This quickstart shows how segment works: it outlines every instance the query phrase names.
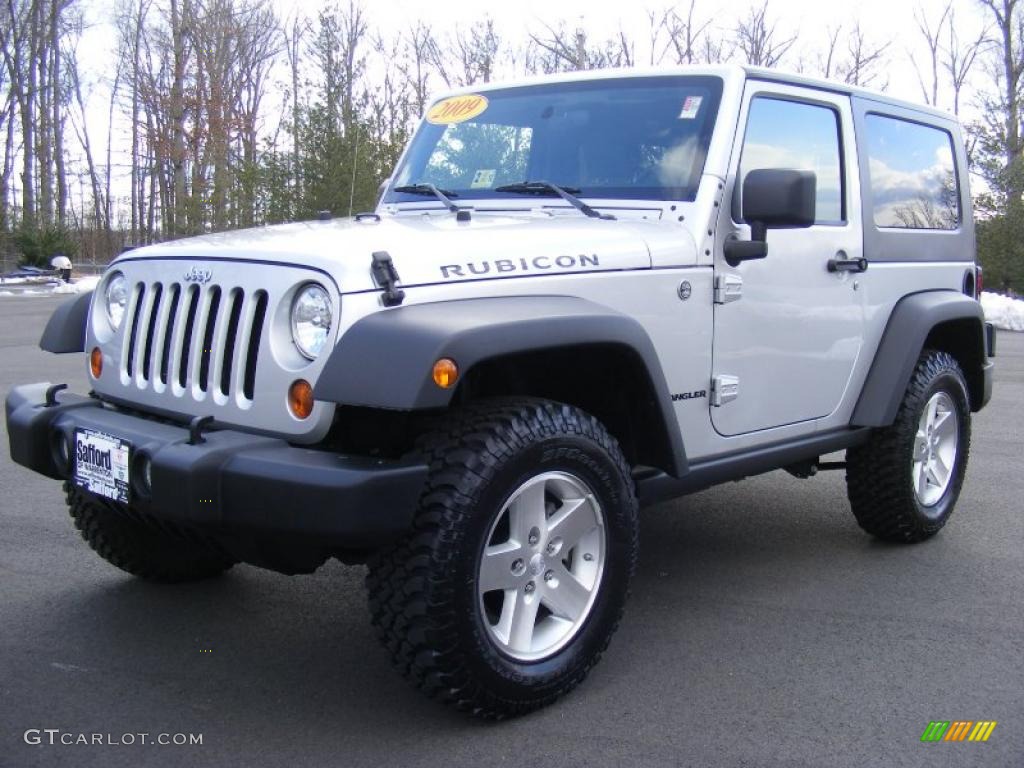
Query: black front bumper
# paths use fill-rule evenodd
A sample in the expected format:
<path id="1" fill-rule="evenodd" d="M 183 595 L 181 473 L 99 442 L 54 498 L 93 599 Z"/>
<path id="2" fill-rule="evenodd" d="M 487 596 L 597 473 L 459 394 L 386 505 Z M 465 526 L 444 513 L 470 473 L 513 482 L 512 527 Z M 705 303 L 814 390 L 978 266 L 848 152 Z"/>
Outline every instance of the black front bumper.
<path id="1" fill-rule="evenodd" d="M 326 451 L 294 446 L 280 439 L 231 430 L 204 432 L 202 443 L 190 444 L 188 428 L 120 411 L 91 398 L 60 392 L 57 405 L 45 406 L 46 383 L 13 388 L 6 400 L 7 427 L 13 461 L 54 479 L 71 479 L 72 468 L 61 458 L 60 441 L 69 441 L 79 427 L 102 432 L 131 442 L 131 512 L 209 536 L 238 559 L 286 572 L 311 571 L 328 556 L 361 553 L 394 540 L 410 529 L 428 469 L 418 460 L 390 461 L 340 455 Z M 151 462 L 151 489 L 139 483 L 145 461 Z"/>

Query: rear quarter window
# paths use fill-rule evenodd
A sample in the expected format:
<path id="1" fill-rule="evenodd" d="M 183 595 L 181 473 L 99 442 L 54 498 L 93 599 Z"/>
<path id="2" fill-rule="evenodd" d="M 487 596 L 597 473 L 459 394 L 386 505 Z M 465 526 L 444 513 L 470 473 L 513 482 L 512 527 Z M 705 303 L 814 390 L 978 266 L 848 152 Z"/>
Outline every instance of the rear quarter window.
<path id="1" fill-rule="evenodd" d="M 880 228 L 924 230 L 956 230 L 961 223 L 960 194 L 956 170 L 953 139 L 950 133 L 940 128 L 880 114 L 867 114 L 865 121 L 867 135 L 872 214 L 875 225 Z"/>

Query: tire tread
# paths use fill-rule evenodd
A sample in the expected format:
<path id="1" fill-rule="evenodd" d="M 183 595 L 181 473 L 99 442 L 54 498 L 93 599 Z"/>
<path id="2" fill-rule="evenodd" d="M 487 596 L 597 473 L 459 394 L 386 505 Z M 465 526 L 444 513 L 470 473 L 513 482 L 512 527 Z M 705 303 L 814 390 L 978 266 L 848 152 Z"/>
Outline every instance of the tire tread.
<path id="1" fill-rule="evenodd" d="M 503 699 L 471 677 L 455 638 L 454 596 L 451 581 L 444 578 L 469 509 L 468 503 L 501 461 L 513 455 L 519 446 L 535 439 L 571 433 L 595 441 L 610 456 L 623 476 L 630 477 L 630 469 L 617 443 L 596 418 L 572 406 L 528 398 L 476 402 L 448 414 L 421 438 L 420 447 L 431 471 L 410 536 L 377 553 L 370 559 L 366 581 L 373 629 L 398 671 L 423 692 L 457 709 L 489 720 L 523 714 L 551 703 L 581 682 L 603 653 L 622 616 L 620 609 L 598 652 L 550 694 L 527 700 Z M 637 541 L 627 543 L 630 553 L 629 576 L 636 570 Z M 630 505 L 637 510 L 635 490 L 629 481 Z"/>

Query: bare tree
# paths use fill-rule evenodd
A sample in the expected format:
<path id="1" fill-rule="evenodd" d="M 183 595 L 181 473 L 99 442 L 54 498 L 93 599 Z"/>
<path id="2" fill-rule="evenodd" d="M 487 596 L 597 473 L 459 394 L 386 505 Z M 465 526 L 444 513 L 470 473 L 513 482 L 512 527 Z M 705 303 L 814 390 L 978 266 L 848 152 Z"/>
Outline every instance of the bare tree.
<path id="1" fill-rule="evenodd" d="M 873 86 L 885 87 L 888 83 L 887 79 L 880 81 L 888 50 L 891 45 L 890 41 L 874 42 L 869 39 L 858 20 L 847 37 L 847 56 L 845 62 L 840 66 L 839 73 L 844 81 L 851 85 L 864 87 Z"/>
<path id="2" fill-rule="evenodd" d="M 770 19 L 768 15 L 769 7 L 769 0 L 764 0 L 761 6 L 750 8 L 746 16 L 737 21 L 734 30 L 735 44 L 746 63 L 756 66 L 777 67 L 797 40 L 795 35 L 787 37 L 781 36 L 778 31 L 778 21 Z"/>
<path id="3" fill-rule="evenodd" d="M 302 154 L 299 135 L 300 127 L 300 116 L 302 108 L 300 82 L 300 73 L 302 57 L 301 39 L 310 33 L 309 19 L 297 13 L 282 26 L 283 41 L 289 71 L 291 90 L 289 95 L 291 102 L 291 123 L 290 127 L 292 142 L 292 193 L 294 201 L 302 196 Z"/>
<path id="4" fill-rule="evenodd" d="M 707 48 L 701 45 L 706 38 L 711 25 L 710 18 L 700 22 L 695 20 L 697 0 L 691 0 L 682 15 L 677 8 L 671 8 L 663 12 L 660 25 L 667 35 L 667 47 L 671 52 L 674 63 L 684 65 L 703 63 L 715 63 L 707 60 Z M 655 46 L 652 40 L 652 64 L 662 62 L 664 53 L 655 61 L 653 57 Z"/>
<path id="5" fill-rule="evenodd" d="M 942 12 L 934 22 L 929 16 L 928 12 L 920 5 L 915 8 L 914 17 L 917 29 L 924 41 L 928 54 L 928 60 L 926 66 L 926 74 L 922 73 L 921 67 L 914 58 L 913 53 L 908 54 L 915 70 L 923 97 L 926 103 L 934 106 L 938 104 L 940 81 L 940 66 L 941 44 L 945 26 L 949 23 L 952 11 L 952 0 L 948 0 Z"/>
<path id="6" fill-rule="evenodd" d="M 1021 40 L 1024 35 L 1024 23 L 1020 11 L 1021 0 L 978 0 L 988 11 L 993 19 L 997 41 L 998 61 L 994 67 L 997 85 L 1001 90 L 995 103 L 989 103 L 986 109 L 993 149 L 1000 152 L 1003 157 L 1003 168 L 998 172 L 1011 213 L 1019 214 L 1024 194 L 1024 174 L 1020 170 L 1022 145 L 1020 131 L 1021 107 L 1021 82 L 1024 75 L 1024 52 L 1021 47 Z"/>
<path id="7" fill-rule="evenodd" d="M 955 16 L 955 10 L 951 9 L 947 26 L 947 44 L 943 52 L 942 66 L 945 70 L 953 89 L 953 110 L 956 115 L 960 114 L 961 95 L 970 74 L 980 54 L 984 53 L 991 45 L 988 27 L 982 28 L 976 36 L 965 41 L 960 38 Z"/>
<path id="8" fill-rule="evenodd" d="M 526 68 L 529 72 L 549 73 L 561 71 L 571 71 L 588 70 L 606 67 L 632 66 L 635 60 L 633 44 L 621 29 L 615 38 L 593 45 L 587 30 L 580 24 L 570 33 L 564 21 L 555 26 L 543 24 L 543 32 L 530 32 L 529 37 L 533 50 L 528 57 Z"/>
<path id="9" fill-rule="evenodd" d="M 802 71 L 806 69 L 812 69 L 823 78 L 832 79 L 836 77 L 840 65 L 841 55 L 839 48 L 839 39 L 843 31 L 843 26 L 840 25 L 826 27 L 826 45 L 824 49 L 816 53 L 816 62 L 809 66 L 803 60 L 798 68 Z"/>
<path id="10" fill-rule="evenodd" d="M 431 61 L 436 44 L 432 31 L 429 26 L 420 21 L 409 27 L 402 37 L 403 43 L 402 55 L 396 62 L 396 66 L 412 89 L 414 107 L 416 116 L 423 113 L 430 94 Z"/>

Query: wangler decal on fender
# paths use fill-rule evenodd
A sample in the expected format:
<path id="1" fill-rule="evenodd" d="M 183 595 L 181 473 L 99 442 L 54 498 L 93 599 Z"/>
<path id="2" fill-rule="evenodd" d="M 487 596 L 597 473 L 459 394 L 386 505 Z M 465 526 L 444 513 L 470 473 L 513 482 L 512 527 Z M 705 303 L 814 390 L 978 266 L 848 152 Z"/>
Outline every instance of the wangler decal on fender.
<path id="1" fill-rule="evenodd" d="M 452 265 L 444 265 L 439 268 L 444 279 L 461 278 L 494 274 L 506 274 L 553 270 L 575 270 L 594 268 L 600 268 L 599 256 L 595 254 L 565 255 L 552 257 L 548 256 L 524 257 L 509 259 L 485 260 Z"/>

